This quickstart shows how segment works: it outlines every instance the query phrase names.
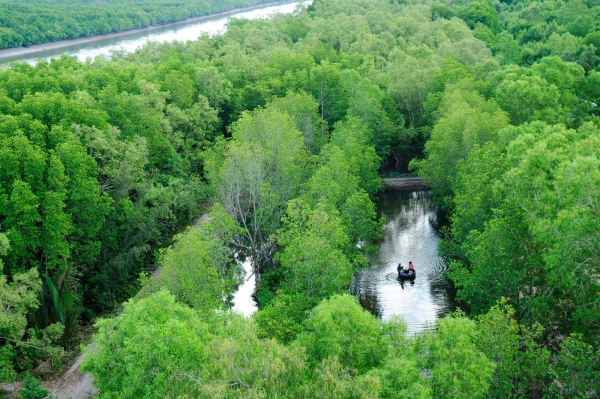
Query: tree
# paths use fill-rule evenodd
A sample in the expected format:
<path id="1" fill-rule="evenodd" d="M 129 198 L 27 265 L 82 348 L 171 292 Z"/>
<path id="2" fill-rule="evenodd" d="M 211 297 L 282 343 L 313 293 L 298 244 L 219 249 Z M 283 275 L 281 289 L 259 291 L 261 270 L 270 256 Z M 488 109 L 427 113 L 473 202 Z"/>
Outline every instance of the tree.
<path id="1" fill-rule="evenodd" d="M 278 253 L 276 259 L 280 263 L 286 274 L 286 279 L 284 291 L 297 294 L 302 294 L 309 298 L 327 298 L 350 284 L 352 266 L 342 250 L 348 243 L 348 238 L 345 233 L 340 218 L 334 210 L 330 210 L 325 204 L 320 204 L 313 210 L 301 201 L 292 201 L 288 206 L 288 210 L 283 222 L 283 228 L 278 235 L 278 244 L 284 248 Z"/>
<path id="2" fill-rule="evenodd" d="M 111 319 L 101 319 L 96 324 L 98 331 L 94 338 L 94 342 L 86 351 L 82 365 L 82 369 L 93 374 L 95 380 L 105 396 L 121 396 L 130 398 L 168 395 L 175 392 L 193 394 L 197 375 L 206 359 L 205 346 L 210 337 L 207 326 L 193 310 L 179 303 L 166 291 L 160 291 L 147 298 L 137 301 L 131 300 L 124 304 L 123 312 L 120 317 Z"/>
<path id="3" fill-rule="evenodd" d="M 475 28 L 477 23 L 481 23 L 491 29 L 493 33 L 499 33 L 502 29 L 501 23 L 498 17 L 498 13 L 494 7 L 487 1 L 476 1 L 470 3 L 468 9 L 467 9 L 463 18 L 467 23 L 471 29 Z"/>
<path id="4" fill-rule="evenodd" d="M 590 345 L 584 342 L 581 335 L 573 334 L 566 338 L 561 344 L 561 349 L 557 357 L 557 362 L 552 368 L 552 377 L 554 377 L 549 390 L 552 398 L 573 397 L 587 397 L 595 395 L 600 389 L 598 378 L 600 359 L 600 353 Z"/>
<path id="5" fill-rule="evenodd" d="M 381 322 L 361 307 L 355 298 L 349 295 L 337 295 L 323 301 L 316 307 L 312 311 L 305 323 L 305 331 L 298 336 L 297 343 L 305 347 L 310 361 L 317 365 L 326 359 L 336 358 L 341 367 L 351 369 L 360 374 L 381 365 L 387 354 L 382 333 Z"/>
<path id="6" fill-rule="evenodd" d="M 378 174 L 378 170 L 381 163 L 381 159 L 376 153 L 374 146 L 375 139 L 372 132 L 365 122 L 355 117 L 350 117 L 335 124 L 330 143 L 335 146 L 338 146 L 344 153 L 346 159 L 349 164 L 352 174 L 359 179 L 359 187 L 372 197 L 381 188 Z"/>
<path id="7" fill-rule="evenodd" d="M 228 308 L 231 304 L 232 295 L 240 282 L 240 267 L 235 263 L 232 249 L 227 247 L 234 235 L 239 233 L 234 221 L 230 219 L 221 206 L 217 204 L 210 214 L 210 220 L 175 237 L 176 243 L 162 254 L 161 265 L 157 277 L 153 279 L 141 290 L 139 297 L 146 297 L 150 294 L 164 289 L 168 290 L 179 302 L 187 305 L 207 316 L 211 314 L 217 309 Z"/>
<path id="8" fill-rule="evenodd" d="M 513 74 L 508 74 L 502 82 L 496 87 L 496 99 L 503 109 L 507 111 L 511 118 L 512 124 L 519 124 L 530 121 L 537 120 L 543 120 L 549 122 L 567 122 L 569 109 L 562 107 L 559 103 L 560 95 L 557 87 L 539 76 L 532 76 Z"/>
<path id="9" fill-rule="evenodd" d="M 0 347 L 0 381 L 13 381 L 17 375 L 16 369 L 25 370 L 32 368 L 34 359 L 43 359 L 48 360 L 56 367 L 64 354 L 64 349 L 53 344 L 63 334 L 63 326 L 58 323 L 50 326 L 45 330 L 37 334 L 34 329 L 28 329 L 27 315 L 39 306 L 39 296 L 42 286 L 37 269 L 32 268 L 23 273 L 16 273 L 12 275 L 12 281 L 8 281 L 7 277 L 4 273 L 2 261 L 0 259 L 0 338 L 4 342 Z M 5 256 L 10 249 L 8 239 L 4 233 L 0 233 L 0 256 Z M 17 366 L 15 361 L 20 357 L 27 358 Z"/>
<path id="10" fill-rule="evenodd" d="M 425 181 L 433 187 L 432 193 L 439 203 L 443 204 L 447 207 L 451 207 L 452 183 L 456 176 L 456 170 L 458 162 L 466 157 L 474 146 L 496 141 L 498 137 L 498 132 L 508 123 L 506 115 L 493 100 L 486 100 L 476 92 L 458 89 L 447 89 L 439 111 L 441 116 L 435 125 L 430 139 L 425 146 L 426 160 L 412 160 L 410 166 L 418 171 Z"/>
<path id="11" fill-rule="evenodd" d="M 422 45 L 418 47 L 411 47 L 409 52 L 405 52 L 398 50 L 392 51 L 390 55 L 390 62 L 388 68 L 388 75 L 393 83 L 389 85 L 389 90 L 398 105 L 399 108 L 407 112 L 407 120 L 411 126 L 419 126 L 425 115 L 425 110 L 423 105 L 425 101 L 426 95 L 430 88 L 433 78 L 438 70 L 437 64 L 433 59 L 432 51 L 426 46 Z"/>
<path id="12" fill-rule="evenodd" d="M 430 382 L 432 390 L 432 396 L 438 398 L 456 397 L 463 398 L 485 398 L 495 369 L 494 364 L 476 347 L 474 338 L 475 328 L 474 322 L 463 316 L 451 316 L 438 321 L 436 332 L 426 333 L 415 341 L 420 366 Z"/>
<path id="13" fill-rule="evenodd" d="M 534 324 L 530 327 L 518 324 L 514 310 L 505 299 L 502 299 L 485 314 L 476 318 L 477 322 L 475 340 L 477 346 L 489 359 L 495 363 L 495 371 L 488 394 L 489 397 L 500 398 L 512 397 L 517 398 L 525 398 L 542 383 L 542 380 L 547 372 L 551 352 L 539 346 L 538 342 L 541 338 L 543 333 L 543 327 L 538 324 Z"/>
<path id="14" fill-rule="evenodd" d="M 314 154 L 318 154 L 323 146 L 327 141 L 327 128 L 326 123 L 320 116 L 318 111 L 319 105 L 317 101 L 310 95 L 304 92 L 295 93 L 290 91 L 283 97 L 272 100 L 268 105 L 269 108 L 273 107 L 283 113 L 286 113 L 294 119 L 297 128 L 303 135 L 306 148 Z"/>
<path id="15" fill-rule="evenodd" d="M 231 130 L 233 139 L 229 144 L 223 163 L 213 175 L 218 178 L 219 196 L 226 210 L 245 230 L 245 243 L 238 243 L 246 246 L 253 261 L 254 269 L 258 282 L 262 263 L 269 260 L 270 247 L 269 236 L 275 232 L 287 201 L 297 195 L 299 187 L 304 178 L 303 167 L 306 163 L 306 151 L 302 134 L 296 129 L 294 121 L 288 116 L 274 109 L 266 109 L 244 114 L 240 120 L 233 125 Z"/>

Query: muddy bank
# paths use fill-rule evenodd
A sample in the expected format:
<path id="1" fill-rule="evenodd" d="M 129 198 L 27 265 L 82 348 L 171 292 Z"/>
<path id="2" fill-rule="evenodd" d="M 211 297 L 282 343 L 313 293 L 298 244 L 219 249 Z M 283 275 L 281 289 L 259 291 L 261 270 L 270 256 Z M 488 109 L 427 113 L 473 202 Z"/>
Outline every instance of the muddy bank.
<path id="1" fill-rule="evenodd" d="M 70 47 L 99 42 L 105 40 L 109 40 L 134 36 L 144 32 L 150 32 L 169 27 L 174 27 L 213 18 L 226 16 L 242 12 L 280 4 L 290 3 L 296 0 L 288 0 L 286 1 L 277 1 L 259 4 L 201 16 L 164 24 L 154 25 L 142 28 L 133 29 L 112 33 L 77 38 L 31 45 L 27 47 L 21 47 L 5 49 L 0 50 L 0 63 L 6 63 L 23 59 L 48 51 L 64 49 L 69 49 Z"/>
<path id="2" fill-rule="evenodd" d="M 389 191 L 404 191 L 408 192 L 417 191 L 426 191 L 432 189 L 425 184 L 421 178 L 417 177 L 400 177 L 398 178 L 385 178 L 381 179 L 384 190 Z"/>

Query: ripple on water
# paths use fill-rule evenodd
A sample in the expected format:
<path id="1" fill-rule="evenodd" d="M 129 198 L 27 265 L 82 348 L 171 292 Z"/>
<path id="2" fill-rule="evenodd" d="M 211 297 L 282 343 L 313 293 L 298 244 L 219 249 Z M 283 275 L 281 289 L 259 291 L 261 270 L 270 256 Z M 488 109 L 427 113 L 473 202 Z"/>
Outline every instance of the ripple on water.
<path id="1" fill-rule="evenodd" d="M 435 219 L 435 213 L 428 195 L 423 193 L 400 194 L 396 193 L 384 193 L 378 204 L 379 214 L 387 217 L 383 240 L 379 245 L 379 253 L 371 258 L 372 266 L 363 270 L 355 277 L 350 291 L 357 296 L 363 307 L 382 319 L 388 319 L 395 315 L 401 315 L 407 324 L 409 335 L 431 328 L 439 318 L 456 309 L 453 289 L 444 276 L 447 267 L 437 253 L 439 236 L 430 221 Z M 406 267 L 409 261 L 413 261 L 416 267 L 417 275 L 414 280 L 398 280 L 396 269 L 399 261 Z"/>

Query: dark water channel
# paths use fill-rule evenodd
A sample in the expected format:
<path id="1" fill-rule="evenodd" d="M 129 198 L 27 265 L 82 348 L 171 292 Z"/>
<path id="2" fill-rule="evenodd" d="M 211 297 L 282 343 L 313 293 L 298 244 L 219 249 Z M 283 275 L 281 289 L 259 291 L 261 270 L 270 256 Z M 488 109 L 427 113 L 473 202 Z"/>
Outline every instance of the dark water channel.
<path id="1" fill-rule="evenodd" d="M 445 280 L 443 273 L 447 267 L 438 255 L 437 246 L 440 238 L 435 226 L 437 222 L 437 214 L 427 191 L 409 193 L 395 192 L 383 192 L 377 205 L 379 214 L 386 218 L 382 240 L 379 244 L 379 252 L 371 258 L 372 266 L 363 270 L 355 277 L 350 290 L 359 300 L 363 307 L 384 320 L 394 315 L 401 315 L 407 323 L 409 335 L 429 328 L 440 318 L 455 310 L 457 306 L 454 289 L 450 283 Z M 410 260 L 415 264 L 417 275 L 414 281 L 400 281 L 397 276 L 396 268 L 399 262 L 406 266 Z"/>

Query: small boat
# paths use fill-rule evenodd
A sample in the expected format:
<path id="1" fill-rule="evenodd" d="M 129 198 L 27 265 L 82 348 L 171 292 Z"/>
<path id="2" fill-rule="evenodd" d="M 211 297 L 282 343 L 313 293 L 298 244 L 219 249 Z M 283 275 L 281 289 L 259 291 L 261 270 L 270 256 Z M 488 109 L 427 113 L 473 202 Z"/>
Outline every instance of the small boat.
<path id="1" fill-rule="evenodd" d="M 416 278 L 416 272 L 409 274 L 405 272 L 403 272 L 398 274 L 398 278 L 402 280 L 412 280 Z"/>

